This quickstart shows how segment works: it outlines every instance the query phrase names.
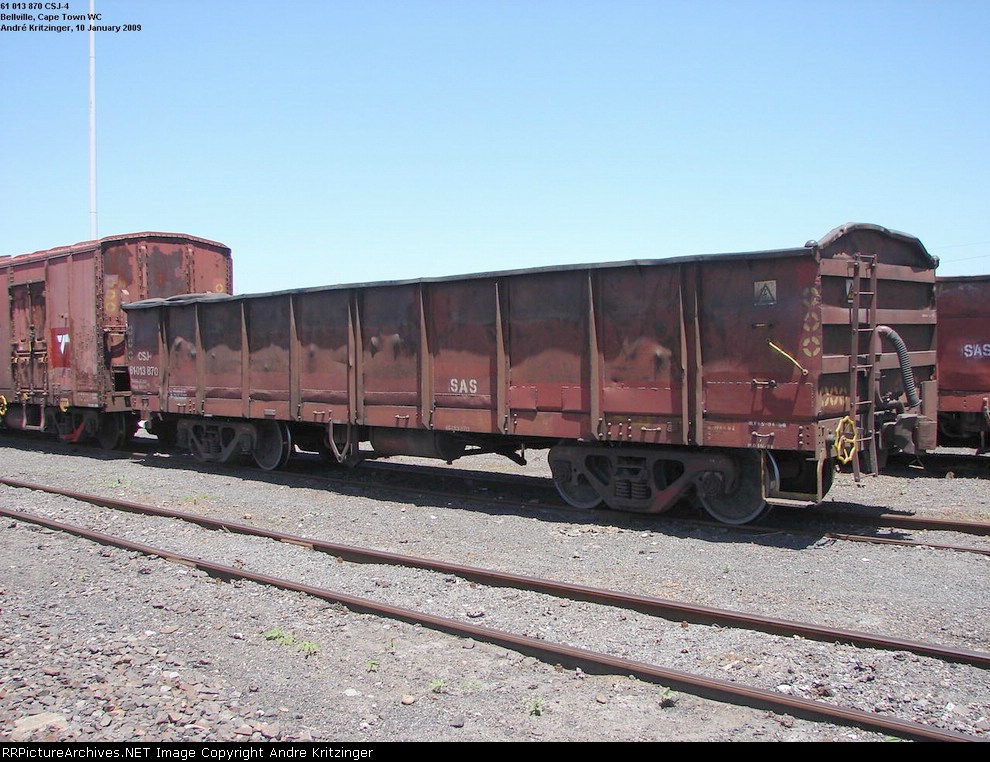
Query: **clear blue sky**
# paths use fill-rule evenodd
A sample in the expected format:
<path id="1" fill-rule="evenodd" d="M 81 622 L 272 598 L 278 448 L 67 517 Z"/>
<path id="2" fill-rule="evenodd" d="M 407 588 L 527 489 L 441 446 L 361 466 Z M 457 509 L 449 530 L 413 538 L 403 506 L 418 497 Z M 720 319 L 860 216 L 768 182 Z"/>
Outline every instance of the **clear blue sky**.
<path id="1" fill-rule="evenodd" d="M 548 265 L 800 246 L 847 221 L 871 222 L 917 235 L 942 262 L 941 275 L 990 272 L 990 0 L 284 0 L 95 0 L 104 24 L 141 24 L 141 31 L 97 34 L 99 236 L 146 230 L 184 232 L 222 241 L 234 250 L 237 292 Z M 88 34 L 1 32 L 0 48 L 0 254 L 19 254 L 89 238 Z M 69 0 L 70 13 L 88 13 L 88 0 Z"/>

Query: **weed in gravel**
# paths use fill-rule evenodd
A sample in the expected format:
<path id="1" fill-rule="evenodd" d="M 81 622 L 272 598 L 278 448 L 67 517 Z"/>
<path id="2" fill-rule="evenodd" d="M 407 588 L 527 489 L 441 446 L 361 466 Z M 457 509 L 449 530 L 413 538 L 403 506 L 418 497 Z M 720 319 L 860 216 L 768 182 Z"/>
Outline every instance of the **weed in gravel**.
<path id="1" fill-rule="evenodd" d="M 320 647 L 317 643 L 309 641 L 304 641 L 298 644 L 298 649 L 302 651 L 307 658 L 320 652 Z"/>
<path id="2" fill-rule="evenodd" d="M 366 672 L 378 672 L 380 665 L 379 660 L 372 658 L 367 662 L 366 667 Z"/>
<path id="3" fill-rule="evenodd" d="M 295 645 L 298 650 L 302 651 L 306 658 L 315 655 L 321 651 L 319 644 L 311 641 L 301 641 L 297 642 L 295 635 L 281 628 L 273 628 L 262 634 L 267 641 L 273 642 L 279 645 L 291 646 Z"/>
<path id="4" fill-rule="evenodd" d="M 541 716 L 547 711 L 540 697 L 535 697 L 531 702 L 529 708 L 529 716 Z"/>
<path id="5" fill-rule="evenodd" d="M 193 505 L 197 505 L 201 502 L 210 502 L 216 500 L 218 496 L 213 494 L 201 494 L 180 498 L 180 502 L 185 503 L 192 503 Z"/>
<path id="6" fill-rule="evenodd" d="M 446 682 L 442 679 L 433 679 L 430 684 L 430 688 L 431 692 L 438 694 L 442 694 L 446 692 L 447 688 Z"/>
<path id="7" fill-rule="evenodd" d="M 280 645 L 292 645 L 295 641 L 294 636 L 290 633 L 281 628 L 274 628 L 264 633 L 264 636 L 266 640 L 274 642 Z"/>
<path id="8" fill-rule="evenodd" d="M 675 692 L 671 690 L 672 689 L 664 687 L 660 695 L 659 704 L 661 708 L 671 708 L 676 704 L 677 698 Z"/>

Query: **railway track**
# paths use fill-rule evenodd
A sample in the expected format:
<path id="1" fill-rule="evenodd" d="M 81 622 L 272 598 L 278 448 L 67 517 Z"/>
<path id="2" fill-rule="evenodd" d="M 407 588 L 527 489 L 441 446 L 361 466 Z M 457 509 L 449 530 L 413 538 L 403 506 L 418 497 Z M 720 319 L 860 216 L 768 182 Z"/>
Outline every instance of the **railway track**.
<path id="1" fill-rule="evenodd" d="M 585 517 L 593 516 L 596 522 L 649 521 L 669 521 L 716 528 L 745 537 L 773 532 L 808 534 L 821 532 L 821 536 L 830 540 L 907 547 L 919 547 L 990 556 L 990 546 L 976 546 L 925 539 L 880 534 L 879 530 L 906 530 L 910 532 L 944 532 L 990 538 L 990 522 L 961 520 L 915 515 L 909 512 L 863 511 L 848 507 L 829 508 L 824 504 L 814 507 L 775 506 L 767 517 L 751 525 L 729 526 L 711 521 L 700 510 L 693 512 L 687 507 L 656 516 L 608 511 L 581 511 L 561 502 L 548 477 L 512 473 L 486 472 L 439 466 L 368 460 L 355 470 L 332 466 L 314 454 L 298 453 L 285 471 L 269 474 L 249 467 L 250 473 L 270 479 L 288 478 L 301 480 L 323 487 L 382 491 L 418 499 L 429 497 L 445 502 L 456 500 L 504 509 L 514 507 L 526 511 L 547 510 Z M 155 457 L 160 450 L 155 439 L 137 437 L 133 457 Z M 989 459 L 972 456 L 968 460 L 984 461 Z M 956 459 L 964 457 L 950 453 L 946 458 Z M 222 469 L 238 469 L 237 465 L 226 465 Z"/>
<path id="2" fill-rule="evenodd" d="M 578 666 L 588 672 L 612 671 L 663 683 L 684 692 L 813 719 L 821 719 L 920 740 L 975 740 L 967 736 L 913 723 L 759 689 L 566 646 L 558 646 L 542 640 L 478 626 L 299 583 L 134 542 L 100 532 L 5 508 L 0 514 L 109 544 L 196 567 L 216 577 L 246 579 L 335 601 L 355 610 L 373 613 L 503 645 L 557 663 Z M 483 569 L 326 542 L 229 521 L 216 520 L 192 514 L 12 480 L 2 480 L 6 486 L 44 491 L 108 508 L 187 521 L 211 529 L 263 537 L 330 553 L 350 562 L 395 564 L 456 575 L 487 585 L 508 586 L 644 612 L 680 621 L 759 630 L 779 635 L 850 643 L 863 648 L 891 649 L 985 668 L 990 667 L 990 654 L 804 624 L 664 600 L 491 571 Z"/>
<path id="3" fill-rule="evenodd" d="M 548 477 L 516 474 L 490 473 L 432 466 L 369 461 L 360 465 L 362 470 L 406 480 L 410 477 L 426 482 L 468 485 L 454 490 L 440 490 L 420 484 L 412 485 L 377 482 L 375 486 L 411 493 L 431 495 L 439 498 L 506 503 L 515 501 L 494 499 L 491 494 L 479 494 L 479 489 L 490 493 L 499 488 L 530 492 L 534 496 L 518 501 L 522 507 L 554 509 L 585 516 L 589 513 L 571 507 L 560 501 Z M 752 525 L 730 526 L 704 519 L 689 517 L 683 511 L 660 514 L 653 518 L 680 520 L 742 532 L 775 530 L 802 531 L 798 521 L 831 521 L 838 524 L 866 526 L 872 529 L 905 529 L 915 531 L 941 531 L 980 536 L 990 536 L 990 522 L 959 520 L 921 516 L 905 512 L 879 512 L 864 514 L 839 508 L 774 505 L 771 517 Z M 343 470 L 333 470 L 330 477 L 334 483 L 367 484 L 366 479 L 350 478 Z M 834 538 L 861 541 L 898 542 L 881 538 L 874 540 L 866 535 L 856 535 L 851 532 L 831 533 Z M 604 521 L 611 515 L 649 520 L 649 515 L 606 511 L 592 512 Z M 949 545 L 933 545 L 933 547 L 986 554 L 988 550 Z M 773 521 L 778 515 L 793 518 L 795 523 L 784 524 Z M 901 543 L 907 546 L 929 544 L 908 541 Z"/>
<path id="4" fill-rule="evenodd" d="M 419 557 L 330 542 L 227 520 L 214 519 L 194 514 L 123 500 L 8 479 L 0 479 L 0 485 L 55 494 L 97 506 L 139 514 L 172 518 L 214 530 L 270 539 L 305 547 L 332 555 L 350 562 L 393 565 L 456 575 L 485 585 L 518 588 L 575 600 L 585 601 L 637 611 L 678 621 L 749 629 L 787 637 L 800 637 L 827 642 L 839 642 L 857 646 L 909 652 L 957 663 L 966 663 L 990 669 L 990 653 L 954 648 L 844 629 L 821 626 L 717 608 L 545 579 Z"/>
<path id="5" fill-rule="evenodd" d="M 22 512 L 0 509 L 1 515 L 121 548 L 197 568 L 213 576 L 225 579 L 240 579 L 302 593 L 341 604 L 354 611 L 370 613 L 425 626 L 451 634 L 490 642 L 573 668 L 580 667 L 589 672 L 605 671 L 657 682 L 706 698 L 791 714 L 805 719 L 835 722 L 913 740 L 932 741 L 971 741 L 976 739 L 962 734 L 908 721 L 874 715 L 863 711 L 781 694 L 644 663 L 548 642 L 544 640 L 469 624 L 408 609 L 381 604 L 370 600 L 202 559 L 171 552 L 167 550 Z"/>
<path id="6" fill-rule="evenodd" d="M 458 500 L 505 506 L 513 504 L 527 510 L 546 509 L 587 516 L 588 512 L 577 510 L 559 501 L 547 479 L 532 476 L 459 471 L 429 466 L 367 462 L 361 468 L 396 478 L 400 482 L 374 483 L 375 488 L 408 495 L 433 497 L 439 500 Z M 828 522 L 847 527 L 866 527 L 872 532 L 884 529 L 902 529 L 914 532 L 945 532 L 982 537 L 990 536 L 990 523 L 927 517 L 885 512 L 863 516 L 839 509 L 775 506 L 769 517 L 751 525 L 729 526 L 703 518 L 686 515 L 686 511 L 666 513 L 653 518 L 712 527 L 744 536 L 772 532 L 811 533 L 810 525 L 821 526 Z M 830 540 L 927 548 L 990 556 L 990 547 L 979 547 L 926 540 L 842 531 L 823 530 L 822 535 Z M 334 485 L 368 486 L 368 481 L 362 476 L 352 476 L 336 471 L 330 477 Z M 620 517 L 636 520 L 650 520 L 649 516 L 595 510 L 592 515 L 604 522 Z M 401 482 L 411 477 L 416 481 L 439 481 L 462 486 L 451 489 L 438 489 L 416 483 L 410 486 Z M 519 498 L 496 496 L 498 490 L 508 488 L 518 491 L 529 491 L 539 497 Z"/>
<path id="7" fill-rule="evenodd" d="M 769 517 L 751 525 L 729 526 L 677 510 L 655 516 L 607 511 L 580 511 L 560 501 L 548 478 L 526 475 L 481 472 L 430 466 L 369 461 L 361 465 L 360 471 L 389 476 L 389 481 L 370 481 L 365 474 L 353 474 L 337 469 L 317 477 L 322 487 L 327 477 L 332 484 L 388 491 L 392 493 L 418 497 L 428 496 L 443 501 L 458 500 L 497 506 L 503 509 L 513 505 L 525 510 L 552 510 L 585 517 L 593 515 L 597 521 L 671 521 L 715 528 L 743 536 L 773 532 L 809 533 L 829 522 L 846 527 L 862 527 L 870 530 L 901 529 L 917 532 L 948 532 L 979 537 L 990 537 L 990 522 L 959 520 L 912 515 L 908 513 L 880 512 L 865 515 L 842 509 L 831 509 L 820 506 L 811 508 L 776 505 Z M 990 556 L 990 547 L 978 547 L 940 542 L 825 529 L 821 532 L 823 537 L 843 541 L 927 548 Z M 307 462 L 303 460 L 292 473 L 304 479 L 312 479 Z M 454 486 L 445 490 L 432 487 L 437 481 Z M 511 490 L 509 497 L 496 493 L 500 490 Z M 518 497 L 522 492 L 530 497 Z"/>

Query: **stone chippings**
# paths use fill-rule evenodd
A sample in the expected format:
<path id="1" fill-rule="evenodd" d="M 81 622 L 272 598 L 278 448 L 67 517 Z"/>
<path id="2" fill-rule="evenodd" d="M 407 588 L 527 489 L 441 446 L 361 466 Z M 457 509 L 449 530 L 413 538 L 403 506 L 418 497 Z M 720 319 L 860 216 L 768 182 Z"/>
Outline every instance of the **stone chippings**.
<path id="1" fill-rule="evenodd" d="M 221 583 L 194 569 L 112 548 L 14 520 L 0 518 L 0 741 L 574 740 L 884 740 L 881 735 L 708 701 L 625 676 L 584 674 L 502 648 L 347 610 L 336 604 L 245 582 Z M 381 492 L 314 487 L 312 481 L 222 468 L 203 471 L 181 456 L 108 458 L 95 451 L 14 442 L 0 445 L 7 476 L 244 521 L 325 539 L 803 620 L 989 651 L 987 557 L 831 542 L 819 534 L 740 538 L 721 528 L 691 530 L 654 519 L 465 506 L 434 499 L 412 500 Z M 789 695 L 829 701 L 990 738 L 990 682 L 986 671 L 924 658 L 668 621 L 510 590 L 489 589 L 452 576 L 345 563 L 303 549 L 83 506 L 63 498 L 0 487 L 0 504 L 127 535 L 135 540 L 479 624 L 768 688 Z M 990 518 L 985 478 L 874 478 L 860 488 L 840 474 L 831 498 L 839 504 L 912 507 L 928 513 Z M 498 460 L 474 459 L 465 467 L 500 468 Z M 545 461 L 537 461 L 530 472 L 545 475 Z"/>

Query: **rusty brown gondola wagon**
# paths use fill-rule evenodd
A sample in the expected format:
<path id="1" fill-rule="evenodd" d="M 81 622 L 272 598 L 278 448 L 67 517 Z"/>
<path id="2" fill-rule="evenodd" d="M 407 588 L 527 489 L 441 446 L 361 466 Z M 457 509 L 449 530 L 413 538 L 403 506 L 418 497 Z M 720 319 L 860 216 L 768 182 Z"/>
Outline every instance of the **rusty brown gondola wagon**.
<path id="1" fill-rule="evenodd" d="M 195 296 L 128 304 L 133 402 L 156 430 L 176 438 L 202 460 L 223 461 L 238 453 L 250 454 L 261 468 L 279 468 L 299 444 L 346 463 L 371 454 L 358 447 L 368 441 L 376 455 L 410 454 L 447 460 L 492 451 L 521 461 L 526 448 L 548 448 L 553 478 L 562 497 L 573 506 L 661 513 L 685 495 L 696 495 L 712 516 L 729 524 L 751 521 L 774 499 L 822 500 L 837 460 L 874 471 L 888 449 L 916 452 L 936 445 L 935 261 L 916 238 L 873 225 L 849 224 L 797 249 L 547 268 L 409 281 L 334 286 L 235 297 Z"/>
<path id="2" fill-rule="evenodd" d="M 95 437 L 105 448 L 119 447 L 133 431 L 139 419 L 131 407 L 130 376 L 127 365 L 125 302 L 197 291 L 231 292 L 232 284 L 231 250 L 219 243 L 172 233 L 140 233 L 111 237 L 19 256 L 0 258 L 0 271 L 4 284 L 0 298 L 0 345 L 9 351 L 9 362 L 0 363 L 0 421 L 14 429 L 57 432 L 64 440 L 77 441 Z"/>

